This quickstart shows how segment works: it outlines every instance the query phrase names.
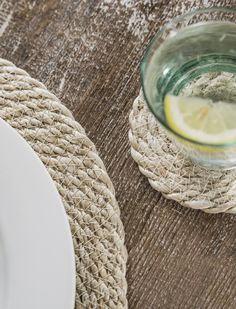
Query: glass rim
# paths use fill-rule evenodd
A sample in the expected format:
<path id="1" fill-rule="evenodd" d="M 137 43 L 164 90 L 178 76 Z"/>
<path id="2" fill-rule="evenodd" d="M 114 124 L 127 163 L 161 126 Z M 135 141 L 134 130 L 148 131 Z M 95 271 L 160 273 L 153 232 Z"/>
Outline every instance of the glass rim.
<path id="1" fill-rule="evenodd" d="M 206 8 L 194 9 L 184 14 L 179 15 L 173 18 L 162 26 L 160 28 L 148 44 L 145 50 L 144 54 L 140 63 L 140 73 L 141 85 L 144 97 L 149 109 L 155 117 L 165 129 L 183 140 L 197 145 L 217 148 L 221 148 L 230 147 L 236 145 L 236 141 L 228 143 L 223 143 L 219 144 L 209 143 L 200 142 L 187 137 L 175 131 L 168 126 L 155 112 L 152 106 L 147 97 L 146 90 L 144 84 L 144 70 L 145 70 L 148 57 L 151 55 L 152 49 L 157 40 L 160 38 L 164 31 L 170 28 L 172 24 L 180 21 L 184 18 L 192 16 L 198 13 L 206 13 L 215 11 L 219 11 L 231 13 L 236 13 L 236 6 L 230 7 L 214 6 L 212 7 Z"/>

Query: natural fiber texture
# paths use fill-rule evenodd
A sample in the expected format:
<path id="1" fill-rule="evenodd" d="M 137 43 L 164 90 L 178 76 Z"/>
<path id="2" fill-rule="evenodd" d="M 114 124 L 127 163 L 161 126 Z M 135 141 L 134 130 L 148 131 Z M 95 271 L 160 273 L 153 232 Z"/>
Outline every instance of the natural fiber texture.
<path id="1" fill-rule="evenodd" d="M 178 201 L 181 205 L 196 209 L 200 209 L 206 212 L 213 213 L 225 212 L 230 213 L 236 213 L 236 170 L 226 171 L 210 171 L 196 165 L 181 155 L 174 144 L 170 141 L 146 106 L 141 92 L 134 102 L 130 117 L 130 128 L 129 137 L 131 145 L 131 152 L 132 156 L 139 166 L 140 171 L 147 177 L 152 187 L 161 192 L 166 198 Z"/>
<path id="2" fill-rule="evenodd" d="M 127 308 L 125 271 L 127 255 L 124 245 L 124 232 L 120 217 L 120 212 L 114 194 L 113 186 L 107 174 L 103 164 L 97 153 L 94 145 L 88 138 L 83 129 L 73 118 L 69 110 L 63 106 L 57 98 L 46 89 L 44 85 L 33 79 L 24 71 L 17 68 L 9 62 L 0 58 L 0 116 L 19 132 L 30 144 L 47 168 L 56 185 L 64 203 L 70 224 L 75 248 L 77 277 L 75 309 L 84 308 L 88 309 L 105 308 Z"/>

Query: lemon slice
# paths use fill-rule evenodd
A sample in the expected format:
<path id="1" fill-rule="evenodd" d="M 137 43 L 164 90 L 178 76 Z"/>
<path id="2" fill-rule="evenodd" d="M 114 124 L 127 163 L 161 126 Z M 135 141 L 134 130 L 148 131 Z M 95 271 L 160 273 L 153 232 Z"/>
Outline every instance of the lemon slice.
<path id="1" fill-rule="evenodd" d="M 224 102 L 213 102 L 209 99 L 203 99 L 195 97 L 185 97 L 169 95 L 166 95 L 164 102 L 164 109 L 167 122 L 171 129 L 181 135 L 187 138 L 201 143 L 212 144 L 224 144 L 232 142 L 236 142 L 236 104 Z"/>

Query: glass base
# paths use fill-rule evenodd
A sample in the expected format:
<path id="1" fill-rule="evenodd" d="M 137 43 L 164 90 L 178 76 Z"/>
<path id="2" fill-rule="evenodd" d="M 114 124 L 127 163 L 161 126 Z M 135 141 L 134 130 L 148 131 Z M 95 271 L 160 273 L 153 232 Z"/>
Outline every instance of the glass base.
<path id="1" fill-rule="evenodd" d="M 231 170 L 236 168 L 236 159 L 231 161 L 227 161 L 227 162 L 219 160 L 214 160 L 208 161 L 210 160 L 205 160 L 193 158 L 189 156 L 189 159 L 195 164 L 199 165 L 204 168 L 208 170 L 218 171 L 219 170 Z"/>
<path id="2" fill-rule="evenodd" d="M 176 137 L 168 132 L 168 136 L 171 141 L 176 147 L 181 154 L 186 158 L 191 160 L 194 163 L 204 168 L 212 170 L 228 170 L 236 168 L 236 147 L 228 149 L 208 149 L 207 146 L 195 144 L 191 142 L 186 141 Z"/>

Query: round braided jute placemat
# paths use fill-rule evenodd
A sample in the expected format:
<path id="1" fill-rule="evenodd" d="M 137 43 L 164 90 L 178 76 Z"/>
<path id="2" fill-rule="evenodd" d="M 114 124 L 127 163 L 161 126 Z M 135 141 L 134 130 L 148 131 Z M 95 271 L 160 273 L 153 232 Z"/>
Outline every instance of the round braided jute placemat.
<path id="1" fill-rule="evenodd" d="M 114 195 L 114 189 L 103 164 L 96 151 L 94 144 L 89 140 L 80 124 L 75 121 L 69 110 L 60 103 L 59 99 L 47 90 L 43 84 L 33 79 L 24 71 L 4 59 L 0 59 L 0 117 L 6 121 L 20 133 L 37 153 L 52 177 L 62 198 L 69 219 L 74 244 L 77 275 L 76 286 L 76 309 L 84 308 L 88 309 L 107 308 L 112 309 L 127 308 L 126 292 L 127 288 L 125 277 L 127 254 L 124 244 L 124 232 L 120 217 L 120 211 Z"/>
<path id="2" fill-rule="evenodd" d="M 175 200 L 184 206 L 196 209 L 200 209 L 209 213 L 218 213 L 222 212 L 231 213 L 236 213 L 236 170 L 223 171 L 223 170 L 218 171 L 208 170 L 199 166 L 182 156 L 174 144 L 169 139 L 147 107 L 141 91 L 139 95 L 134 102 L 133 108 L 130 114 L 130 125 L 129 138 L 131 146 L 131 154 L 133 158 L 137 163 L 141 172 L 147 177 L 152 187 L 163 194 L 166 198 Z"/>

